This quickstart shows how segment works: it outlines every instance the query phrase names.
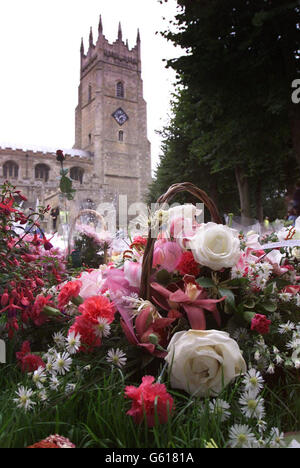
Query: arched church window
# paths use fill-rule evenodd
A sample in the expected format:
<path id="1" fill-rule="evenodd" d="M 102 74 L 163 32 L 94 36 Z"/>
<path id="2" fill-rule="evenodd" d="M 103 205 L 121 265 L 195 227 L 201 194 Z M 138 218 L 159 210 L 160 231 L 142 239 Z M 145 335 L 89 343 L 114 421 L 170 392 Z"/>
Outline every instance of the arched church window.
<path id="1" fill-rule="evenodd" d="M 92 87 L 93 86 L 89 85 L 88 90 L 88 102 L 91 102 L 92 98 Z"/>
<path id="2" fill-rule="evenodd" d="M 74 181 L 79 181 L 81 185 L 83 183 L 83 179 L 84 171 L 82 168 L 78 167 L 72 167 L 70 170 L 70 175 L 71 179 L 76 180 Z"/>
<path id="3" fill-rule="evenodd" d="M 8 161 L 4 163 L 3 168 L 3 176 L 8 179 L 18 179 L 19 167 L 15 162 L 11 161 Z"/>
<path id="4" fill-rule="evenodd" d="M 89 145 L 93 144 L 92 143 L 92 137 L 91 133 L 89 133 L 88 138 Z"/>
<path id="5" fill-rule="evenodd" d="M 116 88 L 116 96 L 119 98 L 124 98 L 124 85 L 121 81 L 117 83 Z"/>
<path id="6" fill-rule="evenodd" d="M 50 168 L 47 165 L 43 164 L 37 164 L 35 167 L 35 179 L 40 180 L 44 180 L 42 181 L 47 182 L 49 179 Z"/>
<path id="7" fill-rule="evenodd" d="M 123 131 L 119 131 L 118 137 L 119 141 L 119 142 L 123 142 L 124 140 L 124 132 Z"/>

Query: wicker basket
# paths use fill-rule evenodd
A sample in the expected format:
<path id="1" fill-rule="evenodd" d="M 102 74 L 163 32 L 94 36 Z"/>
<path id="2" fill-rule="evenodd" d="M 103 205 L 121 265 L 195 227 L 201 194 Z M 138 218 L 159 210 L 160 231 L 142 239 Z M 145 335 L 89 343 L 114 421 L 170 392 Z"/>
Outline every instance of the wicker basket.
<path id="1" fill-rule="evenodd" d="M 178 194 L 182 192 L 188 192 L 204 204 L 207 209 L 209 210 L 212 221 L 218 224 L 223 224 L 217 208 L 213 201 L 206 193 L 206 192 L 200 189 L 193 184 L 188 182 L 173 184 L 157 201 L 158 204 L 170 203 L 173 198 Z M 151 292 L 150 279 L 152 270 L 154 247 L 156 239 L 151 237 L 151 226 L 149 230 L 148 240 L 143 258 L 140 293 L 140 297 L 146 300 L 151 300 Z"/>

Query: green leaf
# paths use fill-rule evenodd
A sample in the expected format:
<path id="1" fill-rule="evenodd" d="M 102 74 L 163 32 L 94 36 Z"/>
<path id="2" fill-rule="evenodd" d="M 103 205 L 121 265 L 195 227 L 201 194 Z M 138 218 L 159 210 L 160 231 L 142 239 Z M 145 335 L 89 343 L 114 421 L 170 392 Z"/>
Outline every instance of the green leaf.
<path id="1" fill-rule="evenodd" d="M 171 276 L 169 272 L 166 270 L 162 270 L 158 272 L 156 276 L 157 282 L 164 285 L 168 285 L 169 284 L 171 280 Z"/>
<path id="2" fill-rule="evenodd" d="M 211 278 L 204 277 L 200 277 L 202 278 L 198 278 L 196 281 L 199 285 L 205 288 L 214 287 L 215 285 Z"/>
<path id="3" fill-rule="evenodd" d="M 260 304 L 262 308 L 268 312 L 272 312 L 271 313 L 276 311 L 277 309 L 277 304 L 275 303 L 269 302 L 265 302 Z"/>
<path id="4" fill-rule="evenodd" d="M 221 288 L 218 289 L 220 296 L 221 294 L 221 298 L 222 297 L 226 296 L 225 302 L 231 306 L 231 307 L 235 308 L 235 296 L 233 292 L 229 289 Z"/>
<path id="5" fill-rule="evenodd" d="M 244 307 L 251 309 L 253 309 L 255 307 L 256 303 L 254 299 L 248 299 L 246 303 L 245 301 L 244 305 L 243 303 Z"/>

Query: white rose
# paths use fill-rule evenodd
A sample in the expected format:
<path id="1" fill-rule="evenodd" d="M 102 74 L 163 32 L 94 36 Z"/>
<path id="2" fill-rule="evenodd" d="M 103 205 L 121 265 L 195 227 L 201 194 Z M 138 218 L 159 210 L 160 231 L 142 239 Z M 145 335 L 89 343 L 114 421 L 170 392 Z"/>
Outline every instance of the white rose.
<path id="1" fill-rule="evenodd" d="M 221 392 L 222 388 L 228 384 L 239 375 L 246 372 L 246 364 L 243 358 L 237 342 L 230 338 L 229 334 L 225 332 L 214 330 L 194 330 L 190 330 L 175 333 L 170 342 L 168 348 L 168 353 L 165 359 L 169 365 L 170 373 L 170 382 L 172 387 L 184 390 L 189 393 L 200 397 L 212 395 L 216 395 Z"/>
<path id="2" fill-rule="evenodd" d="M 223 268 L 231 268 L 238 262 L 241 253 L 239 236 L 237 231 L 227 226 L 209 222 L 209 223 L 201 225 L 197 230 L 196 234 L 190 239 L 186 246 L 192 250 L 195 260 L 201 265 L 206 266 L 215 271 L 219 271 Z"/>

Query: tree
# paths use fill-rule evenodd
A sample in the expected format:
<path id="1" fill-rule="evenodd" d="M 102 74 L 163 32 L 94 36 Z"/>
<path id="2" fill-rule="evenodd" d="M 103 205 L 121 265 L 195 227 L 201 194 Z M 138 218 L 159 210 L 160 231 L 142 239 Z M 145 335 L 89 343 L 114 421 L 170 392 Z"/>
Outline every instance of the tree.
<path id="1" fill-rule="evenodd" d="M 190 103 L 194 108 L 194 120 L 190 127 L 189 136 L 192 140 L 188 147 L 190 153 L 198 157 L 201 165 L 205 164 L 214 176 L 230 172 L 234 175 L 239 192 L 241 215 L 250 216 L 254 197 L 261 218 L 265 187 L 272 188 L 270 195 L 282 194 L 294 182 L 296 171 L 291 175 L 289 169 L 291 164 L 295 167 L 300 158 L 293 129 L 297 123 L 298 108 L 291 102 L 291 83 L 299 71 L 299 11 L 298 2 L 271 0 L 177 0 L 180 10 L 174 22 L 176 31 L 168 30 L 163 34 L 167 39 L 185 49 L 187 53 L 167 63 L 177 72 L 178 83 L 190 95 Z M 177 105 L 176 112 L 181 112 L 181 106 Z M 180 134 L 176 141 L 180 143 Z"/>

